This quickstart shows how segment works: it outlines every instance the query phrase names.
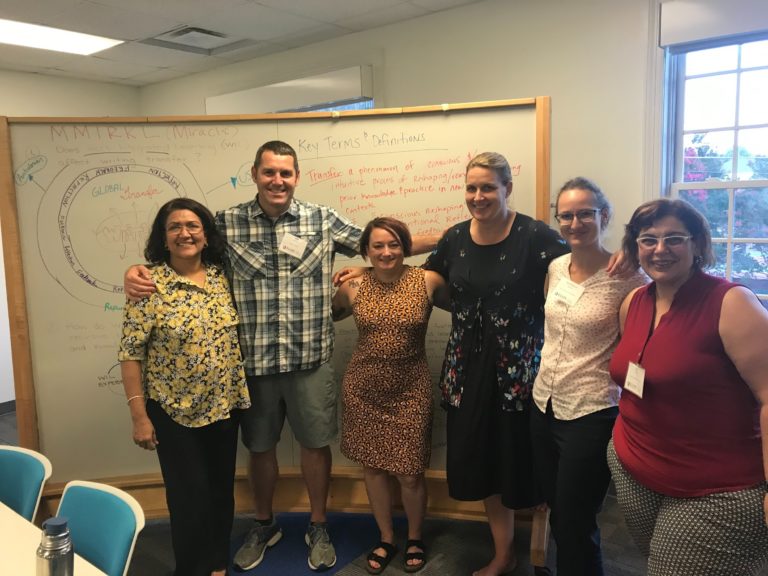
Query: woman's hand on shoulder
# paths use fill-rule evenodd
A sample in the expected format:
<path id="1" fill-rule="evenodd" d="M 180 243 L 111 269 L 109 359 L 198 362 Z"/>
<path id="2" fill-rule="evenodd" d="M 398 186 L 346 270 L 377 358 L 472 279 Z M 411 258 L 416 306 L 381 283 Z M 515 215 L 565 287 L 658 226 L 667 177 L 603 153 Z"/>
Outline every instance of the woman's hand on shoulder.
<path id="1" fill-rule="evenodd" d="M 621 249 L 611 254 L 606 270 L 609 276 L 618 276 L 619 278 L 628 279 L 632 277 L 637 270 L 637 265 L 636 267 Z"/>

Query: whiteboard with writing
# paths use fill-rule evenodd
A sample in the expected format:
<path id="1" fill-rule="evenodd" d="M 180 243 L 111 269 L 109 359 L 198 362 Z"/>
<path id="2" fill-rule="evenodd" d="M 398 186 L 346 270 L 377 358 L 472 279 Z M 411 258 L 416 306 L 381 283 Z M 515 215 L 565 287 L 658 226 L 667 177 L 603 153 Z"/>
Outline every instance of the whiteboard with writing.
<path id="1" fill-rule="evenodd" d="M 253 198 L 257 190 L 249 174 L 256 148 L 266 140 L 279 139 L 290 143 L 298 152 L 301 174 L 296 197 L 330 206 L 362 225 L 374 216 L 391 215 L 406 221 L 414 234 L 435 234 L 468 217 L 464 199 L 464 171 L 468 158 L 487 149 L 504 153 L 514 168 L 513 204 L 521 213 L 536 214 L 537 194 L 547 194 L 540 167 L 542 145 L 535 100 L 522 102 L 480 104 L 457 110 L 447 107 L 379 113 L 280 115 L 239 118 L 138 119 L 87 121 L 72 119 L 9 119 L 11 152 L 30 345 L 29 365 L 35 393 L 40 448 L 52 460 L 55 480 L 134 475 L 158 471 L 155 455 L 136 449 L 131 440 L 130 423 L 116 358 L 124 299 L 122 277 L 128 265 L 142 262 L 145 241 L 158 208 L 173 197 L 186 196 L 201 201 L 214 211 Z M 434 311 L 427 339 L 428 356 L 435 381 L 439 375 L 450 319 L 447 313 Z M 334 360 L 339 381 L 355 344 L 356 332 L 352 319 L 338 324 Z M 444 469 L 445 447 L 444 416 L 436 401 L 431 468 Z M 298 449 L 287 427 L 277 453 L 281 464 L 298 465 Z M 334 446 L 334 465 L 350 465 Z M 339 257 L 336 266 L 363 262 Z"/>

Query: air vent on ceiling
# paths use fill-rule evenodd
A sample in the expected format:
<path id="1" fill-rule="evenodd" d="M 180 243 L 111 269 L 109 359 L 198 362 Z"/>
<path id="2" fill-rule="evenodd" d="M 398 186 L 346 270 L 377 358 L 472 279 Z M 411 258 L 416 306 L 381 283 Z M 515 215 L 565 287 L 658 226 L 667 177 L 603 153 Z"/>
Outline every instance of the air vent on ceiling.
<path id="1" fill-rule="evenodd" d="M 140 41 L 145 44 L 206 55 L 213 55 L 256 44 L 256 41 L 252 40 L 232 37 L 225 34 L 201 28 L 184 26 L 151 38 Z"/>

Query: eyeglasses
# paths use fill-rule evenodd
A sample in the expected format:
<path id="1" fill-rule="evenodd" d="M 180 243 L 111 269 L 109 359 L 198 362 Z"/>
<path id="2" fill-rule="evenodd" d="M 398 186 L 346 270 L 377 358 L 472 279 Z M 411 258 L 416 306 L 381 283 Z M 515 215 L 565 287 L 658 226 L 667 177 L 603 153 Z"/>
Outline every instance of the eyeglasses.
<path id="1" fill-rule="evenodd" d="M 659 237 L 648 235 L 639 236 L 636 241 L 641 248 L 650 249 L 656 248 L 659 242 L 663 242 L 665 247 L 672 248 L 678 248 L 693 237 L 690 235 L 682 235 L 674 234 L 676 235 L 671 235 Z"/>
<path id="2" fill-rule="evenodd" d="M 576 218 L 583 223 L 589 223 L 594 221 L 600 209 L 597 208 L 593 209 L 585 209 L 574 212 L 568 212 L 560 213 L 555 215 L 556 220 L 561 224 L 569 224 Z"/>
<path id="3" fill-rule="evenodd" d="M 166 229 L 166 233 L 176 235 L 181 233 L 183 229 L 186 229 L 189 234 L 196 234 L 202 232 L 203 227 L 200 223 L 194 222 L 190 222 L 185 224 L 177 223 L 171 223 Z"/>

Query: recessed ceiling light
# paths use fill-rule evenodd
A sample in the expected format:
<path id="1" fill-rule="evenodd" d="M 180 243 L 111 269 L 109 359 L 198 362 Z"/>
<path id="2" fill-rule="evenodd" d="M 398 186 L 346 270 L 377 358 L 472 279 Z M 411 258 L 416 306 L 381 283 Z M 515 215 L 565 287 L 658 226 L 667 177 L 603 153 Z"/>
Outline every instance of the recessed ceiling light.
<path id="1" fill-rule="evenodd" d="M 23 23 L 4 19 L 0 19 L 0 43 L 84 55 L 89 55 L 123 43 L 123 40 L 117 40 L 38 25 Z"/>

